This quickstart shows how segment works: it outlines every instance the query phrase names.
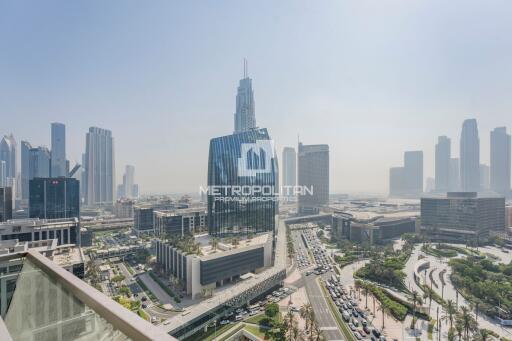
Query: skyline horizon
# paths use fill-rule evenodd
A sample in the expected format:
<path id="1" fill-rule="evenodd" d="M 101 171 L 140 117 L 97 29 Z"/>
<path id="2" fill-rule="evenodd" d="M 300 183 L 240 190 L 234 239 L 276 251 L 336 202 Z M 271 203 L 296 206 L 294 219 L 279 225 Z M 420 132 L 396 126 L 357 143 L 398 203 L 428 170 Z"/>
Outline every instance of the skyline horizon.
<path id="1" fill-rule="evenodd" d="M 346 2 L 329 1 L 319 4 L 285 1 L 276 6 L 274 2 L 205 4 L 199 7 L 192 4 L 157 1 L 143 6 L 135 2 L 125 2 L 122 7 L 96 0 L 70 3 L 56 0 L 45 4 L 30 1 L 3 4 L 0 13 L 0 38 L 4 52 L 0 57 L 0 119 L 4 122 L 0 134 L 14 133 L 19 145 L 22 138 L 34 145 L 50 145 L 50 122 L 63 122 L 67 128 L 67 156 L 71 163 L 81 163 L 88 127 L 95 126 L 111 130 L 116 142 L 116 184 L 121 183 L 123 167 L 128 164 L 135 166 L 135 177 L 143 193 L 192 192 L 206 183 L 209 139 L 232 133 L 238 81 L 243 77 L 243 58 L 249 61 L 256 108 L 256 122 L 267 129 L 276 143 L 279 159 L 284 146 L 297 147 L 297 136 L 304 144 L 328 144 L 330 148 L 330 185 L 332 193 L 389 192 L 389 168 L 401 165 L 404 151 L 422 150 L 424 154 L 424 179 L 434 176 L 434 151 L 438 135 L 451 137 L 453 157 L 458 154 L 463 119 L 474 118 L 478 121 L 481 163 L 490 165 L 490 131 L 499 126 L 512 127 L 512 98 L 508 95 L 512 82 L 512 68 L 508 65 L 512 52 L 511 21 L 512 3 L 493 3 L 483 8 L 478 1 L 456 0 L 447 4 L 441 0 L 419 3 L 396 0 L 386 3 Z"/>

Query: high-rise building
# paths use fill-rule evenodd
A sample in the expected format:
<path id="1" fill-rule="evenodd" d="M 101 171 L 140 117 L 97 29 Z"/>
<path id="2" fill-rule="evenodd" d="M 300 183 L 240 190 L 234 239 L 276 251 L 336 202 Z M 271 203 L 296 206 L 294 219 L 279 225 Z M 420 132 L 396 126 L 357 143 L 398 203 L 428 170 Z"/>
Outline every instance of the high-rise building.
<path id="1" fill-rule="evenodd" d="M 33 148 L 29 150 L 29 180 L 35 178 L 45 178 L 50 177 L 51 157 L 50 151 L 46 147 L 42 147 Z"/>
<path id="2" fill-rule="evenodd" d="M 488 165 L 484 164 L 480 164 L 479 170 L 480 176 L 480 189 L 483 190 L 489 190 L 490 186 L 490 168 Z"/>
<path id="3" fill-rule="evenodd" d="M 8 136 L 4 136 L 0 143 L 0 160 L 6 161 L 6 178 L 16 178 L 17 174 L 17 162 L 16 164 L 17 156 L 17 144 L 15 139 L 12 134 Z"/>
<path id="4" fill-rule="evenodd" d="M 406 193 L 406 189 L 404 171 L 404 167 L 391 167 L 389 173 L 389 195 L 392 197 L 398 197 L 402 196 Z"/>
<path id="5" fill-rule="evenodd" d="M 444 136 L 438 136 L 438 142 L 435 149 L 435 192 L 446 192 L 450 190 L 450 170 L 451 148 L 451 141 L 448 137 Z"/>
<path id="6" fill-rule="evenodd" d="M 423 191 L 423 151 L 406 151 L 404 154 L 404 175 L 406 187 L 406 195 L 415 197 L 420 195 Z"/>
<path id="7" fill-rule="evenodd" d="M 244 78 L 240 80 L 239 85 L 237 90 L 236 103 L 236 111 L 234 115 L 234 121 L 235 133 L 243 132 L 247 131 L 256 127 L 254 94 L 252 87 L 252 79 L 247 76 L 247 64 L 244 60 Z"/>
<path id="8" fill-rule="evenodd" d="M 4 187 L 7 186 L 7 175 L 6 162 L 2 160 L 0 160 L 0 187 Z"/>
<path id="9" fill-rule="evenodd" d="M 451 158 L 450 161 L 450 172 L 449 189 L 451 192 L 455 192 L 460 190 L 460 166 L 459 159 L 457 158 Z"/>
<path id="10" fill-rule="evenodd" d="M 480 146 L 477 123 L 476 119 L 468 119 L 463 122 L 460 144 L 460 167 L 461 189 L 464 191 L 478 191 L 480 186 L 480 177 L 479 173 L 480 161 Z"/>
<path id="11" fill-rule="evenodd" d="M 282 183 L 283 193 L 281 193 L 283 196 L 290 197 L 293 195 L 293 188 L 297 183 L 296 173 L 297 175 L 297 157 L 295 149 L 291 147 L 284 147 L 282 155 L 282 169 L 283 167 L 282 176 Z"/>
<path id="12" fill-rule="evenodd" d="M 91 127 L 86 135 L 86 148 L 84 168 L 86 183 L 85 204 L 92 205 L 103 203 L 113 203 L 115 188 L 115 169 L 114 146 L 114 140 L 111 131 L 104 129 L 95 127 Z"/>
<path id="13" fill-rule="evenodd" d="M 0 187 L 0 222 L 4 222 L 8 220 L 12 219 L 13 203 L 12 192 L 12 188 L 10 187 Z"/>
<path id="14" fill-rule="evenodd" d="M 278 212 L 277 201 L 278 166 L 273 144 L 266 128 L 254 129 L 231 135 L 210 139 L 208 174 L 208 223 L 209 233 L 214 236 L 239 235 L 247 235 L 251 233 L 275 231 L 275 216 Z"/>
<path id="15" fill-rule="evenodd" d="M 329 146 L 325 144 L 313 145 L 304 145 L 299 142 L 298 147 L 298 185 L 311 190 L 311 192 L 304 191 L 302 194 L 298 195 L 298 212 L 302 214 L 317 213 L 322 206 L 328 205 L 329 199 Z"/>
<path id="16" fill-rule="evenodd" d="M 29 196 L 29 191 L 30 169 L 30 151 L 32 148 L 31 144 L 27 141 L 21 141 L 21 184 L 22 200 L 28 200 Z"/>
<path id="17" fill-rule="evenodd" d="M 80 212 L 79 181 L 73 178 L 58 177 L 60 178 L 35 178 L 30 180 L 29 185 L 29 214 L 30 218 L 50 219 L 67 218 L 80 218 Z"/>
<path id="18" fill-rule="evenodd" d="M 118 184 L 117 195 L 118 198 L 138 198 L 138 185 L 134 183 L 134 178 L 135 168 L 131 165 L 127 165 L 125 169 L 125 173 L 123 176 L 123 183 L 119 185 Z"/>
<path id="19" fill-rule="evenodd" d="M 490 189 L 503 195 L 510 195 L 511 169 L 511 136 L 507 134 L 506 127 L 499 127 L 490 132 Z"/>
<path id="20" fill-rule="evenodd" d="M 58 177 L 67 176 L 66 169 L 66 132 L 65 125 L 61 123 L 52 123 L 51 126 L 51 177 Z"/>

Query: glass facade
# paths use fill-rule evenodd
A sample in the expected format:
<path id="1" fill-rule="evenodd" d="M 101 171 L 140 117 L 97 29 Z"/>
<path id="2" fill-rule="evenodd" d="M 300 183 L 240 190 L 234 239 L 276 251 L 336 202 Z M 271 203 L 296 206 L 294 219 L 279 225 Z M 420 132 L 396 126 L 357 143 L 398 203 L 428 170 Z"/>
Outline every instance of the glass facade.
<path id="1" fill-rule="evenodd" d="M 278 168 L 277 159 L 268 133 L 265 128 L 261 128 L 212 139 L 210 143 L 208 171 L 208 221 L 209 233 L 214 236 L 246 235 L 252 233 L 275 231 L 275 216 L 278 211 L 278 186 Z M 252 148 L 262 141 L 272 147 L 255 150 Z"/>
<path id="2" fill-rule="evenodd" d="M 33 178 L 29 184 L 29 218 L 51 219 L 79 217 L 80 196 L 79 181 L 73 178 Z"/>

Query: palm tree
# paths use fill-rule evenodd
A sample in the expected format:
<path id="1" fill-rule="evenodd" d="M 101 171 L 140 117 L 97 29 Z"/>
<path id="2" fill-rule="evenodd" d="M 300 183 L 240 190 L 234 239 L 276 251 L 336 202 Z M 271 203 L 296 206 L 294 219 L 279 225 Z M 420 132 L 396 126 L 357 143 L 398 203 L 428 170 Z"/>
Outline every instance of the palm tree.
<path id="1" fill-rule="evenodd" d="M 219 242 L 218 238 L 215 238 L 215 237 L 211 239 L 210 244 L 213 250 L 217 250 L 217 249 Z"/>
<path id="2" fill-rule="evenodd" d="M 480 329 L 476 335 L 475 334 L 474 340 L 481 341 L 486 341 L 490 339 L 491 333 L 486 329 Z"/>
<path id="3" fill-rule="evenodd" d="M 306 332 L 309 331 L 311 337 L 312 335 L 312 327 L 314 320 L 314 313 L 311 304 L 307 304 L 303 305 L 300 309 L 299 313 L 300 315 L 305 321 Z"/>
<path id="4" fill-rule="evenodd" d="M 415 331 L 416 321 L 416 305 L 419 304 L 421 305 L 422 303 L 421 296 L 420 298 L 419 293 L 415 290 L 413 290 L 411 294 L 412 298 L 413 306 L 413 328 Z"/>
<path id="5" fill-rule="evenodd" d="M 378 308 L 379 311 L 382 311 L 382 331 L 385 327 L 385 314 L 386 314 L 390 311 L 388 307 L 381 303 L 379 307 Z"/>
<path id="6" fill-rule="evenodd" d="M 450 324 L 450 329 L 452 329 L 453 325 L 454 317 L 457 312 L 457 309 L 453 300 L 449 299 L 446 304 L 445 309 L 447 318 Z"/>
<path id="7" fill-rule="evenodd" d="M 455 328 L 457 332 L 458 338 L 459 341 L 462 340 L 462 333 L 464 329 L 462 321 L 459 317 L 458 315 L 455 321 Z"/>
<path id="8" fill-rule="evenodd" d="M 461 312 L 459 318 L 461 322 L 461 324 L 464 330 L 464 338 L 469 341 L 469 335 L 470 331 L 472 331 L 476 330 L 476 322 L 472 315 L 471 314 L 470 310 L 466 306 L 462 306 L 461 308 Z"/>

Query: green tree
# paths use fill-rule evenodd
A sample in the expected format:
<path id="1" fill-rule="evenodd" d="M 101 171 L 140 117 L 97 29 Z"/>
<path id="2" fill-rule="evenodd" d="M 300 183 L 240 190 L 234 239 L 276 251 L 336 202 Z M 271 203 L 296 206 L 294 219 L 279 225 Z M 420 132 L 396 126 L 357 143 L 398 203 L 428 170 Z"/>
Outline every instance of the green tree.
<path id="1" fill-rule="evenodd" d="M 265 308 L 265 315 L 270 319 L 274 319 L 277 315 L 279 312 L 279 308 L 278 304 L 274 303 L 270 303 L 272 304 L 268 304 Z"/>

